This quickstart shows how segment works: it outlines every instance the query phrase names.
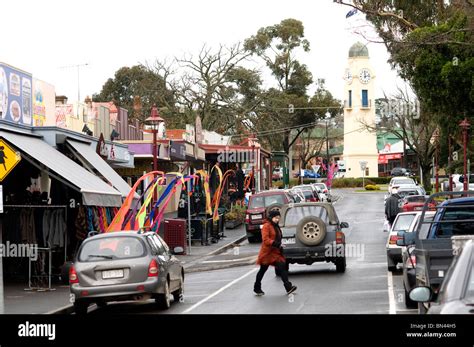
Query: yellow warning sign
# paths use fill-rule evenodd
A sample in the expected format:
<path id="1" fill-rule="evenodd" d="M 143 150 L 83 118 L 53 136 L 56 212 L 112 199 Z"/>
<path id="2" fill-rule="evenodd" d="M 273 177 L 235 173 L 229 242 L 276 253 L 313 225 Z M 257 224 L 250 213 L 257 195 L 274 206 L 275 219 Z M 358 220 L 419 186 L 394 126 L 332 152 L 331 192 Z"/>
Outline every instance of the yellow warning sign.
<path id="1" fill-rule="evenodd" d="M 7 143 L 0 139 L 0 182 L 4 180 L 5 178 L 11 171 L 21 160 L 21 156 L 19 152 L 15 152 Z"/>

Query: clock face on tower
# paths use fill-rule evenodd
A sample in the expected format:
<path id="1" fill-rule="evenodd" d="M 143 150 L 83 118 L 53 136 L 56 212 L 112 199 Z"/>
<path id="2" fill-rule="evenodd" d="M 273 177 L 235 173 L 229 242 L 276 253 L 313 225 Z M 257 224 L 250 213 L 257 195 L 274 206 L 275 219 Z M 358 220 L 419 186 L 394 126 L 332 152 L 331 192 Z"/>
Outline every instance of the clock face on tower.
<path id="1" fill-rule="evenodd" d="M 370 79 L 371 79 L 371 75 L 369 70 L 365 68 L 363 70 L 362 68 L 359 74 L 359 79 L 361 83 L 365 84 L 369 83 Z"/>
<path id="2" fill-rule="evenodd" d="M 351 71 L 348 69 L 347 68 L 344 74 L 344 78 L 348 84 L 351 84 L 353 77 Z"/>

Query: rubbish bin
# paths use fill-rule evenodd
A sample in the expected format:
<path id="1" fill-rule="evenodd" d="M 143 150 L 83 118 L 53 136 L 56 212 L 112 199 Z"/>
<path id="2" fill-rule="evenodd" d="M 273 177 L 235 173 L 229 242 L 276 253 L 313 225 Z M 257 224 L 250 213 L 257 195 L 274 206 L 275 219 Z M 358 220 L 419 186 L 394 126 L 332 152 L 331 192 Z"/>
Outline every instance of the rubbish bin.
<path id="1" fill-rule="evenodd" d="M 182 247 L 184 251 L 182 254 L 186 254 L 186 219 L 164 219 L 164 240 L 171 250 L 174 250 L 175 247 Z"/>

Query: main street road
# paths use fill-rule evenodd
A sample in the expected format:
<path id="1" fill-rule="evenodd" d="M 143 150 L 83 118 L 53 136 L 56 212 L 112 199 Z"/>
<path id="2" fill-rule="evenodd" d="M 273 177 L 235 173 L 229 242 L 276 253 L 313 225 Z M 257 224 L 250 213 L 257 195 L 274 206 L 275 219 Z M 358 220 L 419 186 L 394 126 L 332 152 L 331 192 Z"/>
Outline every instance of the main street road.
<path id="1" fill-rule="evenodd" d="M 349 222 L 350 228 L 346 230 L 346 243 L 359 252 L 347 258 L 347 268 L 344 274 L 335 273 L 335 266 L 329 263 L 319 263 L 311 265 L 290 265 L 290 279 L 298 288 L 297 292 L 291 297 L 286 295 L 281 281 L 270 268 L 261 284 L 266 295 L 261 297 L 255 297 L 252 290 L 257 268 L 256 266 L 246 266 L 188 274 L 185 280 L 185 289 L 184 302 L 175 304 L 167 311 L 158 311 L 152 302 L 110 304 L 106 307 L 93 310 L 92 314 L 105 315 L 116 313 L 162 313 L 179 314 L 183 313 L 196 314 L 230 314 L 234 313 L 253 314 L 361 314 L 416 313 L 416 310 L 406 310 L 403 301 L 403 287 L 400 274 L 393 275 L 387 272 L 385 245 L 387 234 L 382 231 L 384 216 L 383 193 L 356 193 L 350 190 L 339 191 L 341 197 L 335 206 L 341 221 Z M 258 254 L 259 245 L 245 243 L 240 248 L 238 253 L 252 255 Z M 222 258 L 232 258 L 232 250 Z"/>

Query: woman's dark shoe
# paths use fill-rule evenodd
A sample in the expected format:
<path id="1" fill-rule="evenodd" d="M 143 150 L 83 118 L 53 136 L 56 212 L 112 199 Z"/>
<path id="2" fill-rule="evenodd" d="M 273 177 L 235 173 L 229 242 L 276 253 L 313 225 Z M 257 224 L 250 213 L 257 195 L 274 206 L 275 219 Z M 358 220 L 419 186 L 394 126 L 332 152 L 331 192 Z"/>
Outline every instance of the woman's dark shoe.
<path id="1" fill-rule="evenodd" d="M 262 290 L 260 285 L 255 284 L 254 287 L 254 292 L 256 295 L 257 296 L 263 296 L 265 294 Z"/>
<path id="2" fill-rule="evenodd" d="M 296 291 L 297 289 L 297 287 L 295 286 L 291 286 L 291 288 L 287 289 L 287 295 L 289 295 Z"/>

